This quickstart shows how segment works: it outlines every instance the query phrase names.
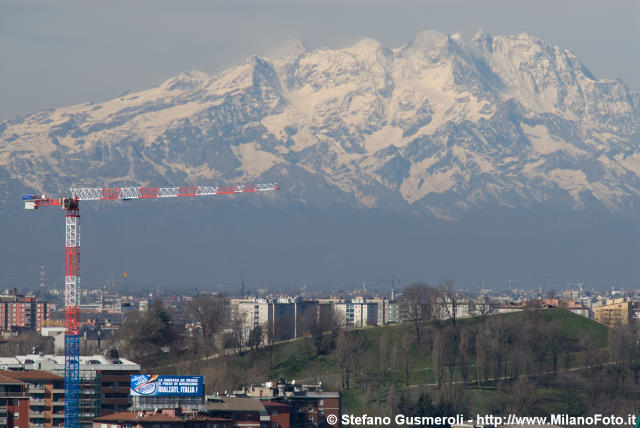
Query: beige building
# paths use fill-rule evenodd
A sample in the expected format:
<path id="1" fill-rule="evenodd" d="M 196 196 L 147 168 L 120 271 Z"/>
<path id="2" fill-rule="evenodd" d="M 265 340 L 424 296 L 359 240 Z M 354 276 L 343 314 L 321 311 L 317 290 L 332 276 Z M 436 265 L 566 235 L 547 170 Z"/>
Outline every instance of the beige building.
<path id="1" fill-rule="evenodd" d="M 619 325 L 624 325 L 628 324 L 632 318 L 633 310 L 631 301 L 626 301 L 622 299 L 607 300 L 607 304 L 593 308 L 594 316 L 594 320 L 610 328 Z"/>

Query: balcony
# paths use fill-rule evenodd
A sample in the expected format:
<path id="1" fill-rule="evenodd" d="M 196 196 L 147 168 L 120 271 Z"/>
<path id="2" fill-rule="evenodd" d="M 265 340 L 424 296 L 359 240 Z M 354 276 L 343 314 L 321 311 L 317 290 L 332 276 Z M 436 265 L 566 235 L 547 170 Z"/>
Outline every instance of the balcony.
<path id="1" fill-rule="evenodd" d="M 30 406 L 43 406 L 45 405 L 45 401 L 44 399 L 30 398 L 30 402 L 29 400 Z"/>
<path id="2" fill-rule="evenodd" d="M 52 404 L 53 407 L 64 407 L 64 401 L 60 400 L 55 400 L 57 401 L 53 401 Z"/>
<path id="3" fill-rule="evenodd" d="M 63 388 L 55 388 L 52 390 L 53 394 L 63 394 L 65 393 L 65 389 Z"/>
<path id="4" fill-rule="evenodd" d="M 64 413 L 54 413 L 53 415 L 52 413 L 52 418 L 55 419 L 64 419 Z"/>
<path id="5" fill-rule="evenodd" d="M 44 412 L 37 412 L 29 411 L 29 418 L 42 419 L 46 416 L 45 415 Z"/>
<path id="6" fill-rule="evenodd" d="M 40 393 L 44 394 L 45 393 L 45 389 L 44 386 L 31 386 L 28 388 L 28 392 L 32 394 L 36 393 Z"/>

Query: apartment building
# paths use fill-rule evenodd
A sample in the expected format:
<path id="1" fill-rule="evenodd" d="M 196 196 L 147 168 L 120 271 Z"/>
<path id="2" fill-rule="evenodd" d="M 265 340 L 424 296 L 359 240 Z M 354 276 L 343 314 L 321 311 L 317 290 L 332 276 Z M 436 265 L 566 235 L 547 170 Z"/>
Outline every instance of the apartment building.
<path id="1" fill-rule="evenodd" d="M 128 410 L 130 404 L 129 387 L 129 379 L 132 374 L 139 374 L 140 366 L 133 362 L 119 357 L 116 351 L 108 357 L 97 355 L 80 357 L 80 388 L 80 407 L 79 411 L 81 427 L 92 427 L 93 419 L 99 416 Z M 64 376 L 64 357 L 51 355 L 23 355 L 14 357 L 18 364 L 12 364 L 11 368 L 22 370 L 41 370 L 60 376 Z M 64 396 L 64 389 L 53 388 L 53 404 L 57 401 L 58 393 L 61 400 Z M 57 416 L 57 410 L 54 404 L 53 415 L 54 420 L 63 416 Z M 60 411 L 64 410 L 63 404 Z"/>
<path id="2" fill-rule="evenodd" d="M 287 382 L 285 378 L 280 380 L 274 385 L 271 381 L 259 386 L 247 387 L 240 391 L 234 391 L 233 396 L 246 398 L 235 398 L 235 400 L 243 400 L 252 399 L 262 404 L 268 416 L 263 416 L 261 420 L 279 423 L 281 428 L 292 427 L 323 427 L 330 426 L 327 421 L 328 415 L 334 415 L 339 421 L 341 414 L 341 393 L 336 391 L 324 391 L 321 384 L 298 384 Z M 222 400 L 228 400 L 231 404 L 233 397 L 207 396 L 207 403 L 216 403 Z M 259 407 L 257 403 L 246 403 L 242 401 L 244 407 L 251 406 Z M 207 408 L 212 408 L 209 404 Z"/>
<path id="3" fill-rule="evenodd" d="M 0 330 L 6 330 L 11 331 L 19 329 L 27 329 L 40 331 L 45 321 L 49 320 L 50 312 L 50 306 L 47 302 L 37 301 L 36 297 L 18 295 L 14 292 L 13 294 L 8 294 L 0 295 Z"/>
<path id="4" fill-rule="evenodd" d="M 232 420 L 190 413 L 183 414 L 179 409 L 166 409 L 156 412 L 120 412 L 96 418 L 93 423 L 93 428 L 200 428 L 231 428 L 235 426 Z"/>
<path id="5" fill-rule="evenodd" d="M 0 428 L 6 427 L 29 428 L 29 398 L 27 395 L 27 385 L 21 381 L 0 375 Z"/>
<path id="6" fill-rule="evenodd" d="M 30 426 L 42 426 L 49 428 L 64 425 L 64 377 L 44 371 L 38 370 L 30 370 L 18 371 L 4 370 L 0 372 L 0 376 L 9 378 L 23 382 L 26 386 L 26 390 L 29 402 L 28 422 Z"/>
<path id="7" fill-rule="evenodd" d="M 623 298 L 616 299 L 611 299 L 607 300 L 605 305 L 598 306 L 593 308 L 594 320 L 610 328 L 620 325 L 625 325 L 629 323 L 633 315 L 633 303 Z"/>
<path id="8" fill-rule="evenodd" d="M 245 335 L 247 339 L 252 329 L 258 326 L 265 328 L 270 326 L 275 334 L 278 341 L 295 338 L 309 333 L 310 319 L 318 319 L 318 301 L 305 301 L 293 298 L 285 298 L 263 299 L 253 298 L 255 299 L 231 299 L 231 311 L 232 317 L 242 320 L 245 325 Z"/>

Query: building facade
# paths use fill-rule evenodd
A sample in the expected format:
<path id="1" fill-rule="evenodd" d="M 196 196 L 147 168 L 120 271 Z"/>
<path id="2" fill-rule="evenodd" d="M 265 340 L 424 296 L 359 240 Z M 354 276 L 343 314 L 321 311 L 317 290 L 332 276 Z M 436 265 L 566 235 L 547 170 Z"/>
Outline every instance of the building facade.
<path id="1" fill-rule="evenodd" d="M 134 362 L 121 358 L 116 353 L 108 357 L 100 355 L 86 356 L 81 356 L 79 369 L 80 377 L 80 407 L 79 411 L 81 427 L 87 428 L 93 426 L 93 419 L 100 416 L 116 412 L 127 411 L 130 405 L 129 386 L 129 376 L 140 373 L 140 366 Z M 42 355 L 24 355 L 14 357 L 19 367 L 12 365 L 12 369 L 27 370 L 41 370 L 61 376 L 64 376 L 64 356 Z M 52 419 L 63 419 L 64 403 L 60 402 L 64 397 L 64 387 L 52 389 L 54 407 Z"/>
<path id="2" fill-rule="evenodd" d="M 29 401 L 28 422 L 30 426 L 43 426 L 47 428 L 55 427 L 64 425 L 64 377 L 44 371 L 38 370 L 23 370 L 19 371 L 3 370 L 0 375 L 9 378 L 21 381 L 26 385 L 26 391 Z"/>
<path id="3" fill-rule="evenodd" d="M 40 331 L 46 321 L 49 320 L 50 312 L 50 305 L 46 302 L 39 301 L 34 297 L 22 296 L 14 294 L 0 296 L 0 329 L 12 331 L 19 329 L 27 329 Z"/>
<path id="4" fill-rule="evenodd" d="M 29 398 L 27 395 L 27 385 L 21 381 L 0 375 L 0 427 L 5 427 L 10 428 L 14 427 L 21 428 L 29 428 Z"/>
<path id="5" fill-rule="evenodd" d="M 608 300 L 607 304 L 593 308 L 594 317 L 595 321 L 600 323 L 610 328 L 620 325 L 627 325 L 633 317 L 633 305 L 631 301 L 627 301 L 621 298 L 620 299 Z"/>

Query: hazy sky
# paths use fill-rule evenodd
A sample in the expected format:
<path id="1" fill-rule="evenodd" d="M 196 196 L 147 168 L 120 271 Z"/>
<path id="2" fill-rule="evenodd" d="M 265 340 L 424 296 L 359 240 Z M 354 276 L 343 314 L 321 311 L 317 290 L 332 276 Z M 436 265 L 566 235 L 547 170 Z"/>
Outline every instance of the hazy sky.
<path id="1" fill-rule="evenodd" d="M 58 0 L 54 1 L 5 0 L 0 3 L 0 120 L 49 108 L 89 101 L 98 101 L 116 96 L 129 89 L 144 89 L 154 86 L 186 69 L 198 69 L 209 72 L 220 70 L 252 54 L 267 56 L 273 55 L 297 39 L 310 48 L 320 47 L 341 48 L 363 37 L 371 37 L 390 47 L 399 47 L 421 30 L 434 29 L 451 34 L 458 31 L 468 41 L 480 27 L 493 34 L 508 34 L 526 31 L 563 48 L 572 49 L 597 78 L 621 78 L 634 92 L 640 89 L 640 1 L 598 0 L 564 1 L 560 0 L 518 1 L 514 0 L 364 1 L 326 0 L 321 1 L 247 0 L 218 1 L 112 0 L 107 2 Z"/>

